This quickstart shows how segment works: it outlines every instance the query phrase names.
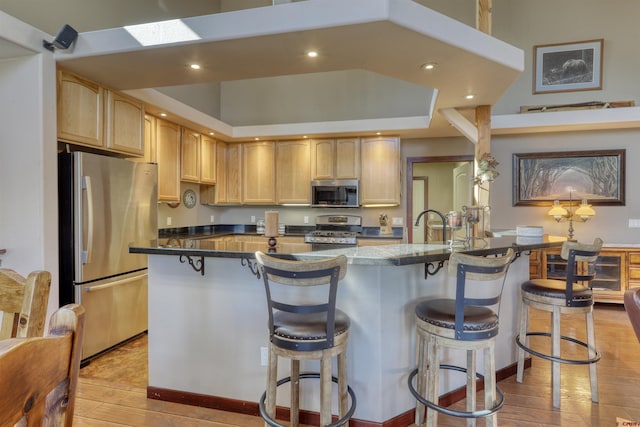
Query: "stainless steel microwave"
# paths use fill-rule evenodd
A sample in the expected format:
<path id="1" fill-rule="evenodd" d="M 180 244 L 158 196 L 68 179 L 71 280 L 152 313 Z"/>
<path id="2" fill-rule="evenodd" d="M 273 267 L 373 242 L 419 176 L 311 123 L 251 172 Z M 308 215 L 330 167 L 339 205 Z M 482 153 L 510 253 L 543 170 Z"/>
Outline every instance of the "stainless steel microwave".
<path id="1" fill-rule="evenodd" d="M 359 207 L 359 181 L 355 180 L 315 180 L 311 181 L 311 185 L 312 207 L 323 207 L 352 208 Z"/>

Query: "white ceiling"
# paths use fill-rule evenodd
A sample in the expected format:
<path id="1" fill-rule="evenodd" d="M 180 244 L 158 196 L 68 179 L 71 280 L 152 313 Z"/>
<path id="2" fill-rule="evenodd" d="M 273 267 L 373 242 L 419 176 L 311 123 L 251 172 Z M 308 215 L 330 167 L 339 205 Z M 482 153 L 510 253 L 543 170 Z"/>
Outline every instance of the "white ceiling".
<path id="1" fill-rule="evenodd" d="M 198 2 L 200 9 L 180 13 L 175 4 L 192 2 L 160 0 L 146 1 L 147 15 L 163 19 L 184 18 L 177 22 L 194 33 L 195 40 L 181 43 L 167 42 L 154 46 L 143 46 L 123 25 L 142 22 L 135 13 L 115 27 L 105 29 L 100 16 L 113 25 L 113 10 L 118 8 L 120 1 L 64 0 L 68 7 L 62 17 L 54 8 L 62 2 L 47 0 L 0 0 L 0 8 L 21 20 L 49 32 L 67 23 L 79 29 L 80 35 L 72 51 L 56 51 L 56 58 L 64 67 L 113 88 L 126 90 L 342 70 L 363 69 L 418 85 L 437 89 L 438 96 L 432 109 L 449 108 L 470 109 L 478 105 L 494 105 L 523 70 L 523 51 L 409 0 L 312 0 L 259 8 L 197 16 L 192 13 L 207 13 L 205 2 Z M 438 114 L 434 114 L 429 128 L 405 129 L 426 136 L 453 135 L 457 132 Z M 422 71 L 419 66 L 427 62 L 438 62 L 437 70 L 429 73 Z M 310 62 L 303 53 L 316 48 L 321 56 Z M 196 61 L 205 67 L 195 73 L 188 69 L 187 64 Z M 213 11 L 219 11 L 220 2 L 208 2 Z M 155 31 L 167 30 L 169 22 L 156 26 Z M 469 92 L 476 96 L 470 101 L 464 98 Z M 85 14 L 88 7 L 93 8 L 90 15 Z M 252 133 L 244 128 L 239 134 Z"/>

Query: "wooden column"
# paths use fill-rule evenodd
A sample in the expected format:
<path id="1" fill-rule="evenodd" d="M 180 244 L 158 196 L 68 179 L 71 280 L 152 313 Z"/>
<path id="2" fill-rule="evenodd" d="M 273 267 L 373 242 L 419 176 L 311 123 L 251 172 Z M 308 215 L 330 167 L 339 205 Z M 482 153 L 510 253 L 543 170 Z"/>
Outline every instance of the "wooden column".
<path id="1" fill-rule="evenodd" d="M 491 153 L 491 106 L 485 105 L 476 107 L 476 125 L 478 133 L 478 142 L 475 148 L 475 154 L 476 162 L 486 153 Z M 491 35 L 492 31 L 492 0 L 477 0 L 476 7 L 476 28 L 485 33 Z M 489 206 L 489 195 L 490 183 L 484 183 L 483 186 L 487 191 L 479 188 L 474 197 L 474 203 L 479 206 Z M 484 221 L 484 230 L 490 230 L 490 212 L 483 215 Z"/>
<path id="2" fill-rule="evenodd" d="M 481 31 L 487 34 L 492 34 L 492 0 L 477 0 L 476 11 L 476 28 Z"/>

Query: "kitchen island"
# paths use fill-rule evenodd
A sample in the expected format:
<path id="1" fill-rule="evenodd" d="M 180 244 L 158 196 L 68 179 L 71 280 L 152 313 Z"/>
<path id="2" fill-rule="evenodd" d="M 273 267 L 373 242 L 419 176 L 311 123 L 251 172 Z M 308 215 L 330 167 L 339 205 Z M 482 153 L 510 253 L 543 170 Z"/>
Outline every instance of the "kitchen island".
<path id="1" fill-rule="evenodd" d="M 253 252 L 208 250 L 195 247 L 185 249 L 150 243 L 133 245 L 129 251 L 149 254 L 149 397 L 251 413 L 257 413 L 257 403 L 265 388 L 266 368 L 261 357 L 261 349 L 268 344 L 266 304 L 262 280 L 258 278 Z M 338 307 L 350 315 L 352 321 L 348 350 L 349 383 L 357 395 L 357 405 L 352 426 L 364 420 L 369 425 L 383 425 L 392 419 L 402 418 L 401 426 L 410 424 L 415 401 L 407 389 L 407 377 L 415 366 L 414 307 L 420 299 L 436 296 L 453 296 L 454 282 L 446 273 L 446 263 L 452 249 L 445 245 L 397 244 L 275 255 L 293 259 L 312 259 L 345 253 L 349 262 L 346 276 L 339 286 Z M 509 369 L 515 362 L 514 338 L 516 333 L 518 285 L 529 276 L 528 250 L 558 246 L 561 242 L 547 239 L 520 242 L 516 236 L 475 241 L 475 246 L 457 250 L 479 255 L 500 254 L 512 246 L 519 255 L 511 265 L 505 284 L 497 348 L 503 349 L 495 355 L 497 369 Z M 301 408 L 318 412 L 317 384 L 301 384 L 303 392 Z M 443 375 L 443 392 L 461 387 L 465 381 L 464 374 Z M 288 393 L 279 393 L 278 405 L 288 406 Z M 449 362 L 462 365 L 465 359 L 463 354 L 450 358 Z M 317 362 L 302 366 L 303 371 L 318 371 Z M 284 363 L 280 376 L 286 376 Z"/>

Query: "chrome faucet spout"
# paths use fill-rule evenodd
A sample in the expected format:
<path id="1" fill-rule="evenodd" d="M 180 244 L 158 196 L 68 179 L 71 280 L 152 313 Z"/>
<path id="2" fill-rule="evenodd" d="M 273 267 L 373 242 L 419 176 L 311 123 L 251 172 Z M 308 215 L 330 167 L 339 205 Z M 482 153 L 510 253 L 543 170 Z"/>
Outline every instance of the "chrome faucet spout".
<path id="1" fill-rule="evenodd" d="M 420 219 L 426 214 L 431 212 L 436 214 L 442 219 L 443 229 L 443 244 L 447 245 L 446 240 L 446 217 L 440 212 L 436 210 L 432 209 L 428 209 L 423 211 L 418 215 L 418 216 L 415 223 L 415 226 L 419 226 Z"/>

